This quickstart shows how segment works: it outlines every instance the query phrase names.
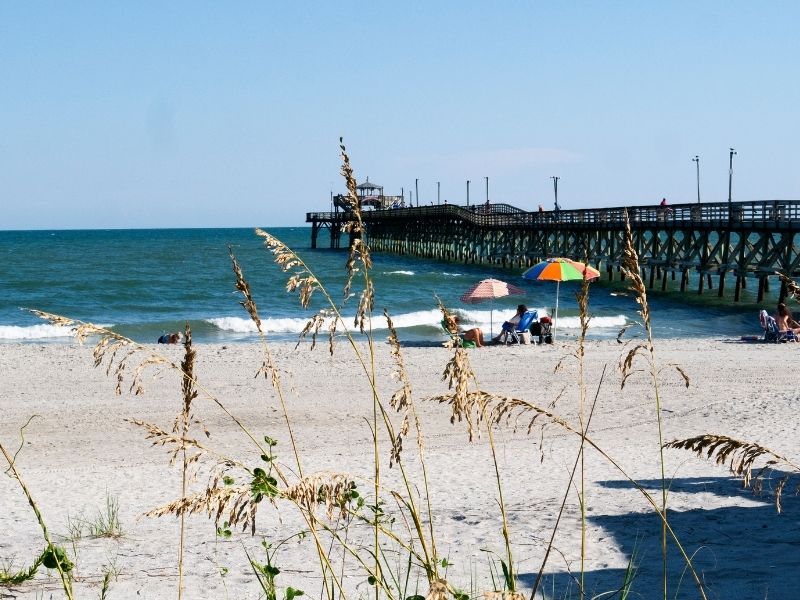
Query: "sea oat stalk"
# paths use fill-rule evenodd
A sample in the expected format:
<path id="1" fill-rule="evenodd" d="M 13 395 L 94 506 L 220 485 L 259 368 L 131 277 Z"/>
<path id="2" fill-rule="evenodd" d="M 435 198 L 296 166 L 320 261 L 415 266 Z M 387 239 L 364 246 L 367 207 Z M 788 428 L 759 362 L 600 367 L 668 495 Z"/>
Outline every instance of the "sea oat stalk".
<path id="1" fill-rule="evenodd" d="M 188 321 L 185 326 L 184 337 L 184 357 L 180 367 L 183 374 L 182 387 L 183 404 L 179 419 L 179 426 L 181 437 L 181 450 L 183 465 L 182 472 L 181 497 L 187 497 L 187 486 L 189 462 L 187 452 L 187 441 L 191 419 L 191 406 L 198 393 L 194 386 L 194 364 L 196 353 L 192 345 L 192 336 Z M 182 599 L 183 589 L 183 565 L 185 538 L 185 513 L 180 514 L 180 535 L 178 569 L 178 599 Z"/>
<path id="2" fill-rule="evenodd" d="M 581 522 L 581 557 L 580 590 L 581 598 L 585 598 L 586 593 L 585 582 L 586 534 L 585 455 L 584 450 L 586 433 L 588 428 L 585 418 L 586 385 L 585 376 L 585 344 L 590 318 L 588 310 L 589 294 L 588 268 L 584 268 L 580 291 L 576 294 L 579 308 L 580 324 L 580 332 L 577 353 L 579 369 L 579 422 L 582 435 L 580 451 L 580 500 Z M 588 255 L 584 253 L 584 263 L 588 266 Z"/>
<path id="3" fill-rule="evenodd" d="M 662 414 L 659 379 L 659 371 L 656 360 L 651 322 L 650 311 L 645 283 L 642 278 L 638 255 L 634 247 L 628 212 L 624 210 L 625 234 L 622 267 L 623 272 L 630 280 L 630 289 L 635 294 L 635 298 L 640 307 L 640 313 L 646 333 L 646 342 L 635 346 L 621 363 L 622 377 L 622 386 L 631 372 L 633 361 L 637 355 L 644 355 L 648 365 L 653 387 L 658 435 L 662 498 L 661 509 L 663 517 L 661 542 L 662 548 L 662 564 L 663 570 L 662 593 L 664 600 L 668 598 L 667 583 L 667 483 L 665 467 Z"/>
<path id="4" fill-rule="evenodd" d="M 586 435 L 593 416 L 606 371 L 607 365 L 604 365 L 598 383 L 596 393 L 587 418 L 585 424 L 581 420 L 581 445 L 570 475 L 559 510 L 546 551 L 535 580 L 530 596 L 530 600 L 534 600 L 535 596 L 540 584 L 549 556 L 554 544 L 555 538 L 566 504 L 575 475 L 577 469 L 579 465 L 583 468 L 584 452 L 586 441 Z M 582 535 L 585 530 L 585 516 L 582 514 Z M 581 594 L 584 591 L 583 582 L 581 582 Z M 583 508 L 583 501 L 581 505 Z"/>
<path id="5" fill-rule="evenodd" d="M 716 464 L 728 466 L 731 473 L 742 478 L 742 484 L 744 488 L 760 489 L 760 483 L 766 471 L 776 465 L 784 465 L 793 470 L 795 474 L 800 474 L 800 465 L 768 448 L 755 443 L 738 440 L 730 437 L 710 434 L 706 434 L 681 440 L 674 440 L 666 444 L 664 448 L 683 449 L 696 453 L 701 458 L 713 459 Z M 776 509 L 779 514 L 782 510 L 781 499 L 783 489 L 790 475 L 786 475 L 779 482 L 775 490 L 775 499 Z M 765 465 L 753 475 L 753 468 L 755 461 L 760 458 L 767 458 Z"/>

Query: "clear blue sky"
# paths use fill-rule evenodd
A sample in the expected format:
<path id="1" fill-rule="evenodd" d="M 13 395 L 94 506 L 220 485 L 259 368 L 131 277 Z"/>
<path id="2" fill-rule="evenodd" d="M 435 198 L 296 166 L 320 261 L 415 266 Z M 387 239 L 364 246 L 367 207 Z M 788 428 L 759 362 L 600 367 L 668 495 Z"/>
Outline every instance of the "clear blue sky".
<path id="1" fill-rule="evenodd" d="M 728 147 L 734 145 L 734 200 L 800 197 L 800 3 L 739 1 L 647 2 L 165 2 L 7 2 L 0 4 L 0 229 L 301 225 L 306 211 L 327 209 L 330 190 L 341 191 L 337 138 L 344 135 L 359 181 L 368 176 L 391 193 L 412 189 L 418 177 L 422 202 L 436 201 L 436 180 L 442 183 L 442 199 L 463 204 L 466 180 L 471 179 L 471 200 L 484 200 L 483 176 L 490 176 L 490 199 L 530 209 L 552 205 L 552 175 L 560 176 L 559 197 L 564 208 L 696 200 L 694 154 L 700 154 L 703 201 L 727 199 Z"/>

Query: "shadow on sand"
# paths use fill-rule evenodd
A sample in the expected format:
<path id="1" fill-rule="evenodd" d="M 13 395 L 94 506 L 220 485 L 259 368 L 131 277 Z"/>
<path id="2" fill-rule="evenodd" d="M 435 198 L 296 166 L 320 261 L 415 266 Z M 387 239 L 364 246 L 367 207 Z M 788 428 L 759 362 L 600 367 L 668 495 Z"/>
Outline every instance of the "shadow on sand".
<path id="1" fill-rule="evenodd" d="M 722 497 L 747 499 L 749 507 L 696 508 L 679 512 L 668 511 L 669 521 L 687 553 L 692 556 L 695 569 L 704 584 L 707 598 L 718 600 L 738 600 L 790 599 L 800 597 L 800 503 L 795 495 L 797 481 L 790 479 L 784 490 L 781 514 L 777 514 L 771 489 L 785 473 L 774 471 L 760 496 L 742 488 L 740 480 L 730 477 L 681 478 L 672 480 L 670 494 L 712 494 Z M 661 527 L 658 518 L 651 512 L 591 516 L 591 524 L 600 526 L 614 538 L 613 542 L 628 556 L 635 551 L 637 570 L 629 599 L 662 599 Z M 685 563 L 674 543 L 670 543 L 668 551 L 668 599 L 696 599 L 701 597 L 690 573 L 685 570 Z M 621 598 L 618 590 L 624 580 L 625 568 L 607 568 L 586 573 L 587 598 Z M 574 573 L 551 573 L 546 575 L 538 599 L 580 598 Z M 607 489 L 632 489 L 631 483 L 622 479 L 599 482 Z M 640 482 L 656 499 L 660 498 L 660 480 L 649 480 Z M 529 590 L 537 573 L 524 573 L 519 577 Z"/>

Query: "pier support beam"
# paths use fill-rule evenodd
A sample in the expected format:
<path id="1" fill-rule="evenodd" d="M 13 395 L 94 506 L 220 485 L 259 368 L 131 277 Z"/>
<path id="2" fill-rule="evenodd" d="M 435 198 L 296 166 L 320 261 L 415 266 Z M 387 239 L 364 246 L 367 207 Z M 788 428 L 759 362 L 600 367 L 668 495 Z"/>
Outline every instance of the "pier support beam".
<path id="1" fill-rule="evenodd" d="M 559 220 L 509 207 L 478 209 L 450 205 L 388 210 L 364 211 L 365 237 L 375 251 L 479 265 L 521 269 L 553 256 L 564 256 L 606 269 L 608 281 L 625 280 L 618 266 L 624 259 L 625 238 L 624 211 L 613 209 L 566 211 Z M 633 246 L 639 252 L 642 279 L 651 290 L 689 292 L 690 279 L 697 274 L 697 295 L 712 289 L 717 278 L 718 296 L 740 302 L 749 277 L 756 277 L 751 292 L 762 301 L 770 292 L 770 279 L 777 270 L 796 277 L 800 274 L 800 241 L 800 218 L 777 218 L 790 203 L 795 215 L 800 214 L 800 201 L 780 201 L 782 211 L 778 214 L 775 201 L 740 203 L 744 217 L 722 221 L 716 215 L 732 210 L 728 204 L 719 203 L 720 213 L 692 205 L 677 208 L 669 220 L 645 206 L 628 209 Z M 320 229 L 329 229 L 331 248 L 345 247 L 343 228 L 351 217 L 347 212 L 306 213 L 306 221 L 311 227 L 311 249 L 320 247 Z M 734 278 L 734 290 L 727 289 L 727 274 Z M 668 285 L 669 278 L 675 281 L 680 272 L 680 284 Z"/>

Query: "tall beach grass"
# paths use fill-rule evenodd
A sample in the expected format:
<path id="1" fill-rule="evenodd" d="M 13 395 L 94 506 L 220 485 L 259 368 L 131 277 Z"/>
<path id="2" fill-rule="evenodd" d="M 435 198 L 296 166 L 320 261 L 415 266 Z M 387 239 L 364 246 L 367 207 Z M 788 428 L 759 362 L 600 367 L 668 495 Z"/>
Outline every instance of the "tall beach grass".
<path id="1" fill-rule="evenodd" d="M 186 521 L 193 513 L 207 516 L 220 537 L 227 538 L 238 529 L 253 537 L 265 534 L 258 521 L 261 510 L 271 506 L 279 516 L 277 537 L 265 541 L 258 556 L 243 548 L 238 560 L 252 571 L 263 598 L 293 600 L 302 594 L 328 600 L 363 597 L 364 584 L 373 598 L 391 600 L 468 600 L 472 598 L 516 600 L 548 597 L 543 581 L 566 510 L 575 502 L 581 522 L 576 599 L 612 596 L 590 592 L 586 584 L 588 481 L 593 477 L 585 458 L 588 451 L 617 471 L 638 493 L 642 503 L 659 523 L 662 577 L 658 597 L 667 600 L 671 595 L 666 548 L 674 544 L 694 582 L 697 598 L 706 598 L 704 583 L 669 519 L 665 448 L 681 448 L 714 456 L 750 483 L 754 461 L 766 458 L 799 469 L 787 458 L 745 442 L 706 436 L 664 444 L 661 371 L 674 367 L 690 383 L 679 366 L 658 364 L 646 289 L 628 228 L 623 267 L 642 316 L 645 339 L 625 348 L 619 366 L 622 386 L 637 372 L 637 362 L 644 360 L 655 418 L 651 444 L 660 466 L 660 495 L 656 498 L 630 474 L 634 465 L 625 465 L 592 437 L 591 422 L 606 387 L 607 368 L 591 377 L 586 368 L 586 334 L 591 318 L 588 281 L 584 279 L 579 292 L 580 336 L 551 378 L 560 378 L 568 363 L 575 365 L 577 378 L 564 380 L 576 389 L 578 404 L 574 420 L 559 414 L 557 398 L 534 401 L 484 389 L 472 366 L 470 351 L 453 342 L 441 372 L 446 390 L 430 397 L 417 397 L 389 308 L 375 316 L 372 260 L 355 187 L 355 178 L 346 149 L 341 145 L 342 168 L 352 220 L 348 227 L 354 241 L 345 260 L 346 284 L 340 294 L 328 289 L 301 256 L 267 231 L 256 231 L 274 261 L 286 274 L 286 292 L 297 294 L 300 305 L 307 309 L 314 294 L 323 297 L 325 304 L 310 317 L 301 335 L 314 350 L 319 336 L 328 336 L 327 353 L 352 352 L 358 372 L 346 376 L 363 378 L 370 395 L 371 412 L 365 422 L 372 448 L 357 472 L 310 470 L 305 463 L 290 396 L 285 389 L 283 370 L 261 326 L 258 299 L 253 297 L 244 269 L 230 248 L 233 282 L 243 308 L 257 328 L 261 358 L 253 372 L 264 384 L 263 403 L 279 409 L 288 439 L 275 439 L 230 410 L 228 403 L 204 383 L 190 326 L 185 326 L 180 364 L 147 346 L 96 325 L 49 313 L 34 313 L 54 324 L 75 329 L 78 341 L 94 340 L 93 362 L 114 380 L 116 393 L 145 394 L 144 376 L 154 369 L 171 374 L 175 388 L 175 419 L 169 424 L 130 419 L 147 442 L 165 449 L 165 462 L 180 469 L 180 489 L 164 490 L 164 503 L 147 511 L 150 518 L 177 516 L 177 546 L 175 550 L 176 598 L 186 597 L 184 578 L 187 570 Z M 493 482 L 480 482 L 481 492 L 493 495 L 497 513 L 485 516 L 500 523 L 500 529 L 489 543 L 492 560 L 474 563 L 479 572 L 459 582 L 443 549 L 470 540 L 446 540 L 437 525 L 438 515 L 449 506 L 436 505 L 435 497 L 449 501 L 447 494 L 435 494 L 440 478 L 430 463 L 420 402 L 447 412 L 454 427 L 463 428 L 467 444 L 486 438 L 485 448 L 493 468 Z M 534 434 L 555 429 L 574 439 L 574 458 L 565 490 L 548 510 L 555 519 L 552 529 L 542 532 L 541 560 L 534 581 L 520 579 L 515 550 L 519 544 L 506 504 L 508 488 L 516 484 L 503 471 L 498 434 L 516 427 L 523 422 L 533 448 Z M 294 565 L 281 565 L 279 549 L 289 541 L 309 545 L 320 590 L 300 589 L 279 575 Z M 239 434 L 249 450 L 234 456 L 214 446 L 212 431 L 196 412 L 200 403 L 218 412 Z M 387 395 L 381 391 L 373 319 L 386 320 L 394 391 Z M 47 548 L 54 548 L 41 514 L 9 452 L 0 446 L 10 470 L 40 525 Z M 624 598 L 634 593 L 636 568 L 642 559 L 632 557 L 615 593 Z M 66 556 L 54 561 L 66 598 L 74 598 Z M 353 322 L 342 317 L 350 297 L 357 298 Z M 389 487 L 388 469 L 396 469 L 398 486 Z M 291 448 L 287 461 L 277 452 L 284 446 Z M 349 582 L 355 578 L 363 583 L 355 593 Z M 36 585 L 35 568 L 26 585 Z M 445 318 L 452 310 L 438 303 Z"/>

